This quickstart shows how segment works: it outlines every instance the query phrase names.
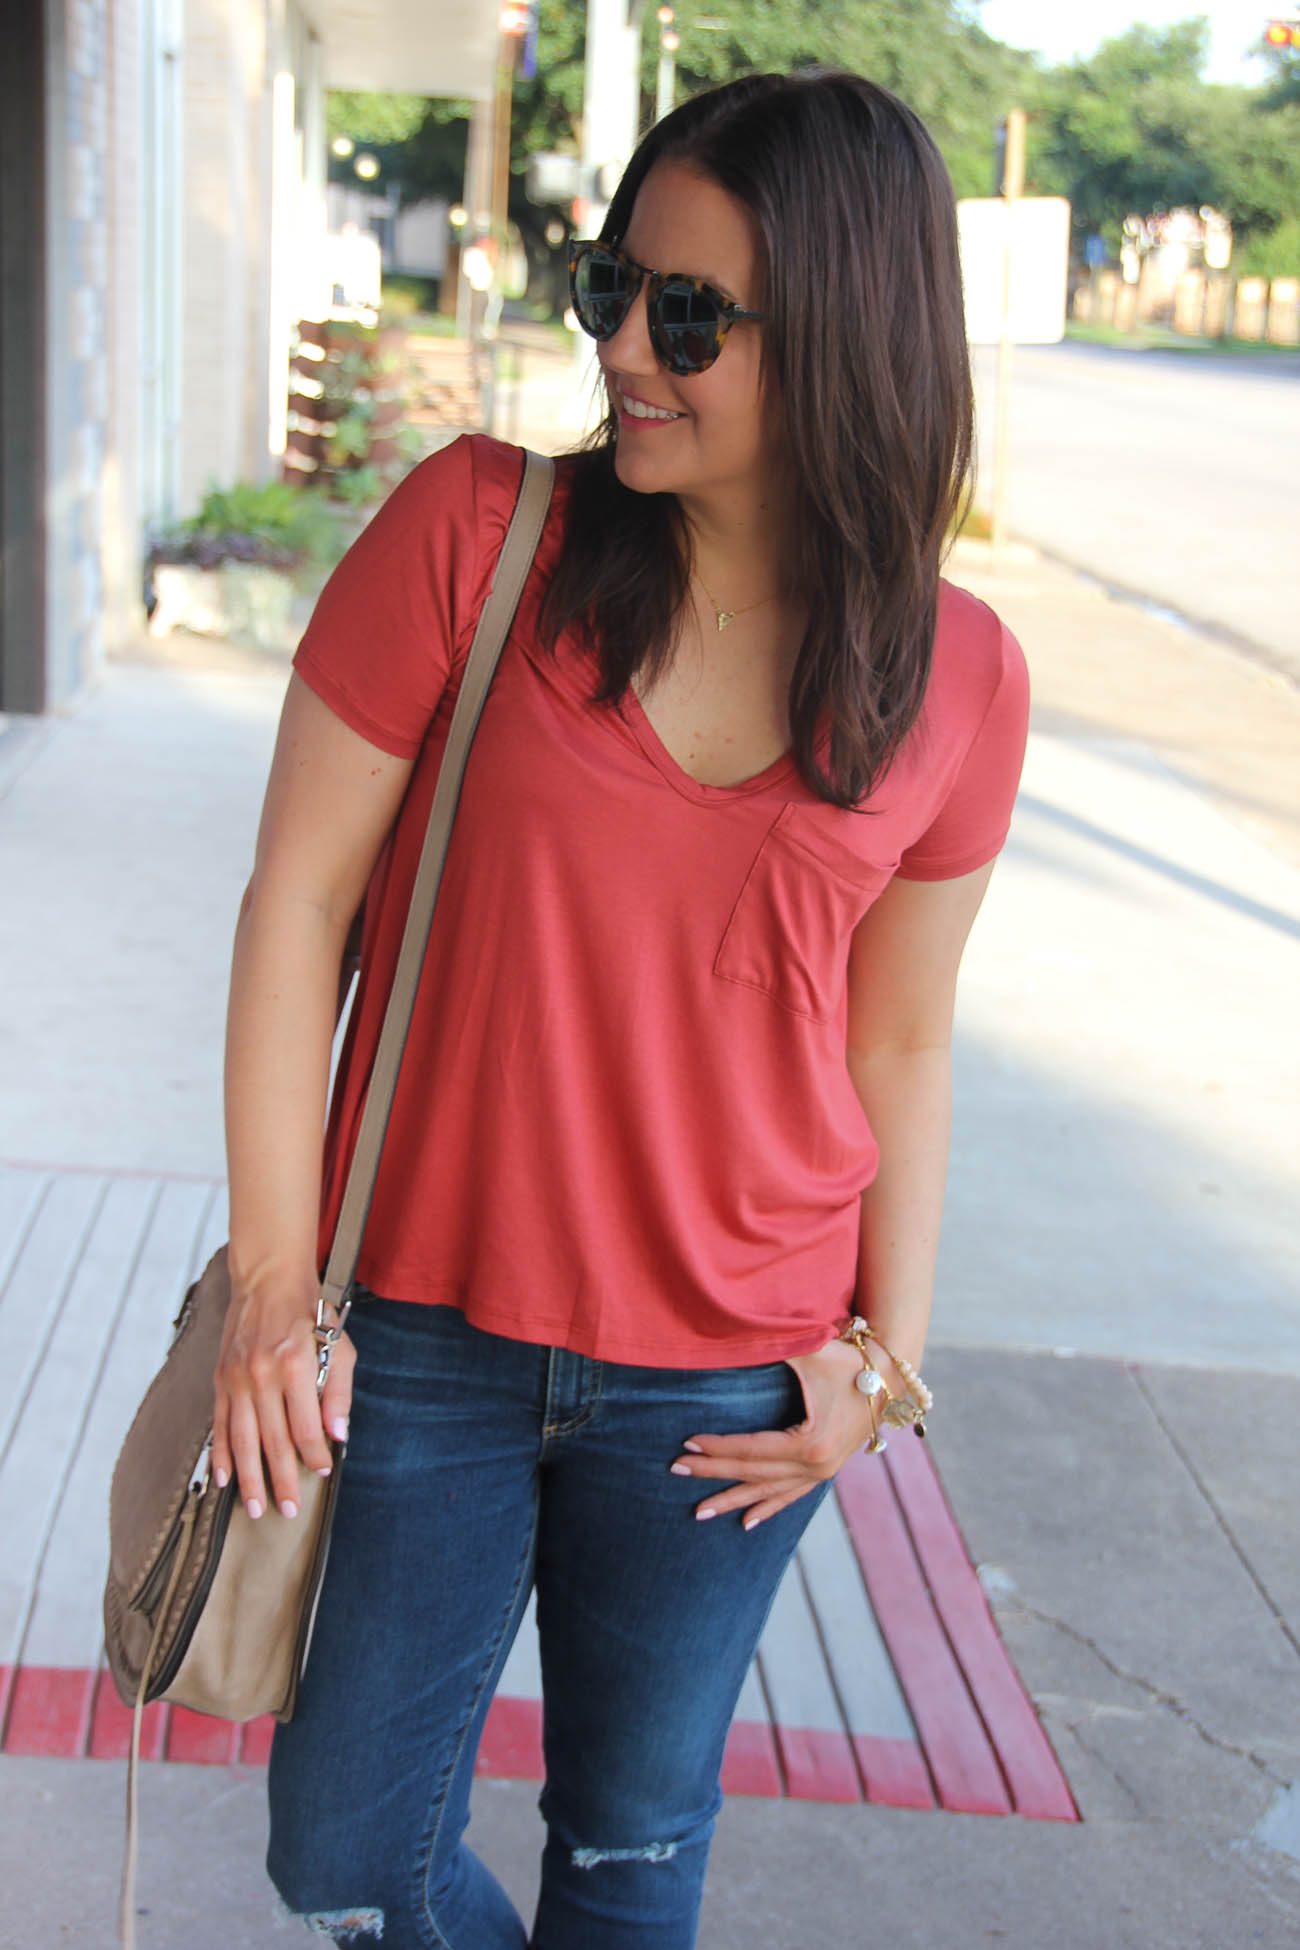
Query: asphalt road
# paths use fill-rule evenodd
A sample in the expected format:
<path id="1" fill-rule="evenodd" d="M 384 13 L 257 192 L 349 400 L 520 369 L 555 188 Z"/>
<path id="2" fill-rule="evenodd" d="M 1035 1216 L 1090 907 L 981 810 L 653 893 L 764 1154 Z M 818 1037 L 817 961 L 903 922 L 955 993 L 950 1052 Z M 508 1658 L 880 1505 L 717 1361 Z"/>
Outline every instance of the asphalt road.
<path id="1" fill-rule="evenodd" d="M 1123 589 L 1140 594 L 1263 650 L 1300 678 L 1300 579 L 1297 545 L 1300 510 L 1300 353 L 1244 362 L 1188 352 L 1139 352 L 1066 344 L 1016 349 L 1012 389 L 1009 521 L 1012 532 Z M 991 482 L 996 354 L 983 348 L 976 353 L 982 480 Z"/>

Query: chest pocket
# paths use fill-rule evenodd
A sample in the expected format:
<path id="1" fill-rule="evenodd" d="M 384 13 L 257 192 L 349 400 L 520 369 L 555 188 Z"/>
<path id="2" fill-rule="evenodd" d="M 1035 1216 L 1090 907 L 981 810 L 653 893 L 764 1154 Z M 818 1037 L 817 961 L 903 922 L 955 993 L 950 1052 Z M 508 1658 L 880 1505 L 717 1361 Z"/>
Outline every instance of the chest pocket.
<path id="1" fill-rule="evenodd" d="M 842 995 L 852 930 L 891 876 L 892 866 L 876 865 L 828 835 L 792 805 L 787 805 L 769 830 L 742 887 L 715 958 L 715 976 L 765 993 L 789 1011 L 822 1023 L 833 1019 Z"/>

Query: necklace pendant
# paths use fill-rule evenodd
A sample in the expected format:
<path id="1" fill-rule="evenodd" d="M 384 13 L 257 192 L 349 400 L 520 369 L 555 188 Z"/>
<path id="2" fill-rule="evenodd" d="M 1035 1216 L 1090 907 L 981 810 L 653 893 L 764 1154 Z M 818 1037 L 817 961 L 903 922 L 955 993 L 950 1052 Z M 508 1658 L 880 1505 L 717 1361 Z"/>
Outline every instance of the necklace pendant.
<path id="1" fill-rule="evenodd" d="M 716 610 L 717 629 L 719 633 L 723 632 L 735 618 L 736 612 L 730 612 L 723 610 Z"/>

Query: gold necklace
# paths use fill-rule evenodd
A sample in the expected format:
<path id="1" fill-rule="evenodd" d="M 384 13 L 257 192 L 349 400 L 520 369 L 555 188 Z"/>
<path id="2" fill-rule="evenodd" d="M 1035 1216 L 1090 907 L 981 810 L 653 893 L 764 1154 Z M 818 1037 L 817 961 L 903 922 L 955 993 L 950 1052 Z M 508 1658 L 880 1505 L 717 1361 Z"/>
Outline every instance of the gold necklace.
<path id="1" fill-rule="evenodd" d="M 709 590 L 697 568 L 695 576 L 714 611 L 718 633 L 722 632 L 739 616 L 743 615 L 776 599 L 777 592 L 736 610 L 726 610 L 720 605 Z"/>

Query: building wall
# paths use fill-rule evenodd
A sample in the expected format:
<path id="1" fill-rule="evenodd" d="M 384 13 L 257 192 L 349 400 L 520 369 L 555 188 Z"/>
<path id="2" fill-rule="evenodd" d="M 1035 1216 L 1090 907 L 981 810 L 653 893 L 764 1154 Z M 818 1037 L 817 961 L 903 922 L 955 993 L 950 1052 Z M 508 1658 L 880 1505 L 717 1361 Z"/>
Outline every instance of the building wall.
<path id="1" fill-rule="evenodd" d="M 266 42 L 264 9 L 231 0 L 186 0 L 183 64 L 184 190 L 183 439 L 180 472 L 181 511 L 191 512 L 211 479 L 225 486 L 242 477 L 259 478 L 266 466 L 250 435 L 250 383 L 261 367 L 257 328 L 265 303 L 260 288 L 266 281 L 266 249 L 257 225 L 264 215 L 256 178 L 268 108 L 265 98 Z"/>
<path id="2" fill-rule="evenodd" d="M 47 697 L 53 706 L 74 694 L 101 667 L 105 645 L 104 594 L 101 548 L 104 521 L 103 475 L 108 446 L 110 381 L 108 364 L 109 0 L 48 0 L 49 159 L 47 213 L 49 323 L 47 497 L 49 546 Z"/>

